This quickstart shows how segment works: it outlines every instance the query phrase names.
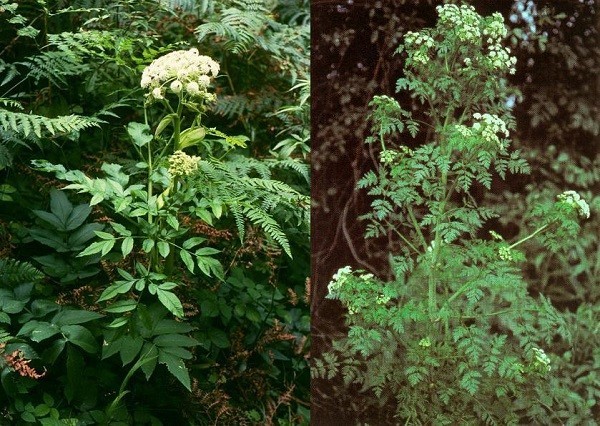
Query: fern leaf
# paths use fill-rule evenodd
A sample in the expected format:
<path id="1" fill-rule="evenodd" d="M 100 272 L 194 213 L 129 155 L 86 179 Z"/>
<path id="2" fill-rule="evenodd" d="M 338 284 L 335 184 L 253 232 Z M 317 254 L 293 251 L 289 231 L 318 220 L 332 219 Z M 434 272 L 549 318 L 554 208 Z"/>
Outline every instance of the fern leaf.
<path id="1" fill-rule="evenodd" d="M 41 280 L 44 276 L 44 274 L 27 262 L 22 262 L 12 259 L 0 259 L 0 282 L 1 284 L 10 286 L 30 282 L 35 282 Z"/>

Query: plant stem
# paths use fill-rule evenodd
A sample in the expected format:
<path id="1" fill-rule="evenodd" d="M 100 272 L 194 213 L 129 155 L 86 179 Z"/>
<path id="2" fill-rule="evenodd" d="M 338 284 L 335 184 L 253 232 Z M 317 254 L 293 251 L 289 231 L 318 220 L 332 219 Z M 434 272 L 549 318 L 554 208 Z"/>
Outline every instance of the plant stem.
<path id="1" fill-rule="evenodd" d="M 547 224 L 539 228 L 534 232 L 528 236 L 523 238 L 520 240 L 509 246 L 509 249 L 512 249 L 516 247 L 526 241 L 532 238 L 536 235 L 543 231 L 550 226 Z"/>

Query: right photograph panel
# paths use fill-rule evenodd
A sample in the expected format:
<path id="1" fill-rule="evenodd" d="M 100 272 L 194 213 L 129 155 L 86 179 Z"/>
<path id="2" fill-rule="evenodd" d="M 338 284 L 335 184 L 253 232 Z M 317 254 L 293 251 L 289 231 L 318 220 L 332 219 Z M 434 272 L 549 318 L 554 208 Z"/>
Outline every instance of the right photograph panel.
<path id="1" fill-rule="evenodd" d="M 600 82 L 600 9 L 595 0 L 417 1 L 316 1 L 312 2 L 312 191 L 312 388 L 311 425 L 597 424 L 600 414 L 600 107 L 598 99 Z"/>

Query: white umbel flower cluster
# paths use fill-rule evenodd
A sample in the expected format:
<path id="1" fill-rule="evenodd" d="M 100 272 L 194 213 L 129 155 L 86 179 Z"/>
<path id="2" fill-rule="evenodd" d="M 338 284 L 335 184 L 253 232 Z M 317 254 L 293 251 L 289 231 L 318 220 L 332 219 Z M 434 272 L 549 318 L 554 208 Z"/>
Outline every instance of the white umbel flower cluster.
<path id="1" fill-rule="evenodd" d="M 488 37 L 488 43 L 498 42 L 507 36 L 508 31 L 504 23 L 504 19 L 502 15 L 498 12 L 494 12 L 488 20 L 487 25 L 483 30 L 483 35 Z"/>
<path id="2" fill-rule="evenodd" d="M 481 38 L 480 17 L 473 6 L 465 5 L 458 6 L 453 4 L 446 4 L 435 7 L 439 17 L 439 23 L 454 30 L 459 40 L 463 42 L 476 42 Z"/>
<path id="3" fill-rule="evenodd" d="M 510 56 L 510 50 L 507 46 L 503 48 L 500 44 L 494 44 L 489 47 L 489 51 L 487 59 L 488 65 L 491 68 L 495 70 L 508 70 L 509 74 L 514 74 L 516 71 L 515 64 L 516 66 L 516 57 Z"/>
<path id="4" fill-rule="evenodd" d="M 431 36 L 424 32 L 416 32 L 408 31 L 405 36 L 405 42 L 406 46 L 413 50 L 414 48 L 414 52 L 412 55 L 412 59 L 415 63 L 419 63 L 424 65 L 428 63 L 430 59 L 429 54 L 429 49 L 433 47 L 435 43 L 434 39 Z"/>
<path id="5" fill-rule="evenodd" d="M 336 298 L 338 294 L 338 290 L 342 287 L 344 283 L 348 278 L 348 277 L 352 275 L 352 269 L 349 265 L 341 268 L 333 275 L 332 280 L 328 285 L 329 298 Z"/>
<path id="6" fill-rule="evenodd" d="M 503 136 L 508 137 L 509 133 L 506 123 L 496 115 L 484 113 L 485 114 L 477 113 L 473 114 L 473 116 L 476 121 L 470 128 L 464 125 L 455 125 L 454 128 L 463 138 L 468 139 L 476 137 L 481 137 L 485 143 L 497 145 L 498 147 L 502 149 L 506 148 L 504 141 L 499 138 L 498 133 L 502 134 Z"/>
<path id="7" fill-rule="evenodd" d="M 158 100 L 163 99 L 168 88 L 173 93 L 178 94 L 183 90 L 193 96 L 205 96 L 212 77 L 216 77 L 219 71 L 219 64 L 208 56 L 200 55 L 198 49 L 192 48 L 193 49 L 175 51 L 167 54 L 153 61 L 149 66 L 144 69 L 141 80 L 141 87 L 148 90 L 151 98 Z"/>
<path id="8" fill-rule="evenodd" d="M 473 124 L 473 129 L 477 131 L 481 131 L 481 135 L 485 142 L 497 144 L 500 148 L 504 148 L 504 144 L 496 134 L 501 133 L 506 137 L 510 136 L 505 122 L 496 115 L 484 113 L 485 114 L 476 113 L 472 115 L 477 122 Z"/>
<path id="9" fill-rule="evenodd" d="M 575 191 L 570 190 L 564 192 L 557 197 L 560 201 L 565 203 L 577 209 L 580 216 L 586 218 L 590 218 L 590 208 L 586 201 L 582 199 L 580 195 Z"/>
<path id="10" fill-rule="evenodd" d="M 180 150 L 174 152 L 174 154 L 170 155 L 168 159 L 169 167 L 168 171 L 170 175 L 174 177 L 181 176 L 188 176 L 195 173 L 198 169 L 198 162 L 200 161 L 200 157 L 195 156 L 191 156 Z"/>

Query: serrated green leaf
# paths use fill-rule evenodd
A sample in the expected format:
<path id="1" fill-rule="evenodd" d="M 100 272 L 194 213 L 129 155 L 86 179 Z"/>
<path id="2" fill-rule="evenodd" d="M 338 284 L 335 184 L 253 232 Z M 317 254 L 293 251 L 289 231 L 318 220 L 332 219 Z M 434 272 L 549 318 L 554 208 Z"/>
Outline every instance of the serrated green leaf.
<path id="1" fill-rule="evenodd" d="M 165 258 L 169 255 L 170 249 L 170 244 L 164 241 L 160 241 L 157 243 L 157 247 L 160 255 L 164 258 Z"/>
<path id="2" fill-rule="evenodd" d="M 168 215 L 166 219 L 166 222 L 175 230 L 179 230 L 179 223 L 176 217 L 172 215 Z"/>
<path id="3" fill-rule="evenodd" d="M 190 249 L 206 241 L 206 238 L 200 237 L 193 237 L 189 239 L 185 241 L 184 241 L 183 245 L 182 245 L 185 250 Z"/>
<path id="4" fill-rule="evenodd" d="M 164 351 L 158 350 L 158 362 L 164 364 L 172 375 L 189 391 L 191 391 L 191 385 L 190 380 L 189 373 L 182 359 L 176 356 Z"/>
<path id="5" fill-rule="evenodd" d="M 127 237 L 123 239 L 121 246 L 121 251 L 124 258 L 128 256 L 131 252 L 133 249 L 134 241 L 133 237 Z"/>
<path id="6" fill-rule="evenodd" d="M 61 331 L 69 342 L 78 346 L 88 353 L 94 353 L 98 350 L 98 345 L 90 331 L 84 327 L 80 325 L 68 325 L 61 327 Z"/>
<path id="7" fill-rule="evenodd" d="M 143 242 L 142 247 L 143 251 L 147 253 L 149 253 L 154 247 L 154 240 L 150 239 L 145 239 Z"/>
<path id="8" fill-rule="evenodd" d="M 116 296 L 116 295 L 128 292 L 132 287 L 135 281 L 119 281 L 114 284 L 106 288 L 103 292 L 97 302 L 108 300 Z"/>
<path id="9" fill-rule="evenodd" d="M 186 347 L 195 346 L 199 344 L 197 340 L 187 336 L 179 334 L 164 334 L 156 337 L 153 342 L 157 347 L 170 346 L 175 346 Z"/>
<path id="10" fill-rule="evenodd" d="M 137 306 L 138 302 L 132 299 L 122 300 L 115 303 L 105 308 L 104 311 L 110 313 L 123 313 L 128 312 L 134 310 Z"/>
<path id="11" fill-rule="evenodd" d="M 157 295 L 160 302 L 173 314 L 178 317 L 183 317 L 184 315 L 182 304 L 178 298 L 174 293 L 157 288 Z"/>
<path id="12" fill-rule="evenodd" d="M 191 273 L 194 273 L 194 262 L 190 253 L 186 250 L 182 249 L 181 251 L 180 249 L 180 256 L 187 268 Z"/>

